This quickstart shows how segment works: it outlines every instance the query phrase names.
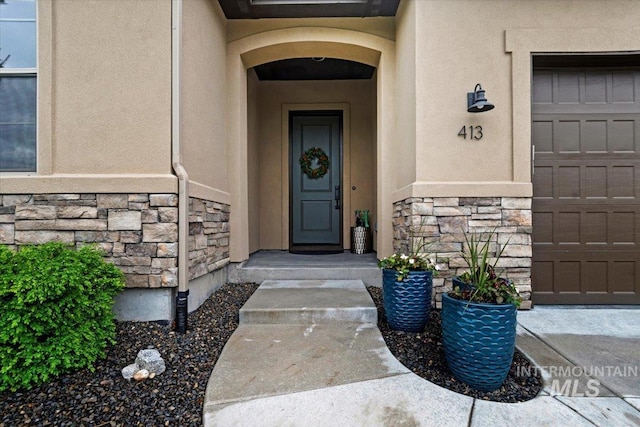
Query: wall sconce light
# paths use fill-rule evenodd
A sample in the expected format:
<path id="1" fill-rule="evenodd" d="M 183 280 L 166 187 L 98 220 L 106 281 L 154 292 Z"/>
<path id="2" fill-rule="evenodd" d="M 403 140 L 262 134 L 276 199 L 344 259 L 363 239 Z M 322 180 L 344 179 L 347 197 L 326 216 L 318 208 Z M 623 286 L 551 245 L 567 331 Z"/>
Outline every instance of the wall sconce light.
<path id="1" fill-rule="evenodd" d="M 485 96 L 485 89 L 484 91 L 479 83 L 475 87 L 474 92 L 467 93 L 467 101 L 468 107 L 467 111 L 471 113 L 477 113 L 491 110 L 491 109 L 495 108 L 494 105 L 488 102 Z"/>

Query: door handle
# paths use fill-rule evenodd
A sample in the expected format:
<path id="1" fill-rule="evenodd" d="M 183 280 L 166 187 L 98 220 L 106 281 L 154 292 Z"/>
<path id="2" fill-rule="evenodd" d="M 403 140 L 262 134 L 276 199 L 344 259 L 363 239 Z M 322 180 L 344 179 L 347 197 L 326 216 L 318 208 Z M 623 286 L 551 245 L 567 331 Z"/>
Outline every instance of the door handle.
<path id="1" fill-rule="evenodd" d="M 336 203 L 335 208 L 337 210 L 341 209 L 340 208 L 340 185 L 336 185 L 334 191 L 334 195 Z"/>

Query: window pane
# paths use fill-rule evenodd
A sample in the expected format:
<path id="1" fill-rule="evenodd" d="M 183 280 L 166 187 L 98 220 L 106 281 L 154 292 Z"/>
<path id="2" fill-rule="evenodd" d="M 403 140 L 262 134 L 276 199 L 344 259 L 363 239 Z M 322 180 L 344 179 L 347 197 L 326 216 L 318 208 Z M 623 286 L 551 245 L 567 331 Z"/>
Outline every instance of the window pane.
<path id="1" fill-rule="evenodd" d="M 35 76 L 0 76 L 0 123 L 21 123 L 26 122 L 31 123 L 35 123 L 36 95 L 36 80 Z"/>
<path id="2" fill-rule="evenodd" d="M 0 125 L 0 171 L 36 171 L 35 123 L 32 125 Z"/>
<path id="3" fill-rule="evenodd" d="M 1 76 L 0 81 L 0 171 L 36 171 L 36 76 Z"/>
<path id="4" fill-rule="evenodd" d="M 4 3 L 0 3 L 0 19 L 30 19 L 35 20 L 36 14 L 36 4 L 35 0 L 4 0 Z"/>
<path id="5" fill-rule="evenodd" d="M 8 60 L 4 63 L 3 68 L 36 68 L 36 5 L 35 0 L 4 0 L 0 5 L 0 63 L 9 56 Z"/>
<path id="6" fill-rule="evenodd" d="M 8 60 L 4 63 L 3 68 L 36 68 L 36 26 L 35 22 L 14 21 L 0 21 L 0 63 L 9 56 Z"/>

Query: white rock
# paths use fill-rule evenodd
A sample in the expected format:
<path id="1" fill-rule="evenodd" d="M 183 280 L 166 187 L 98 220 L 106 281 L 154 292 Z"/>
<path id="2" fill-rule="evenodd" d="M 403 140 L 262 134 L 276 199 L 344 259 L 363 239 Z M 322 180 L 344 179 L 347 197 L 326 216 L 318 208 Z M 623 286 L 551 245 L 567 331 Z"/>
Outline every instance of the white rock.
<path id="1" fill-rule="evenodd" d="M 141 369 L 134 374 L 133 377 L 136 381 L 140 381 L 144 380 L 148 378 L 150 374 L 148 370 L 144 369 Z"/>
<path id="2" fill-rule="evenodd" d="M 137 365 L 135 364 L 131 364 L 122 369 L 122 375 L 125 379 L 130 380 L 139 369 Z"/>
<path id="3" fill-rule="evenodd" d="M 145 369 L 156 374 L 160 374 L 164 372 L 166 368 L 165 363 L 158 350 L 154 349 L 146 349 L 139 352 L 136 359 L 136 363 L 140 369 Z"/>

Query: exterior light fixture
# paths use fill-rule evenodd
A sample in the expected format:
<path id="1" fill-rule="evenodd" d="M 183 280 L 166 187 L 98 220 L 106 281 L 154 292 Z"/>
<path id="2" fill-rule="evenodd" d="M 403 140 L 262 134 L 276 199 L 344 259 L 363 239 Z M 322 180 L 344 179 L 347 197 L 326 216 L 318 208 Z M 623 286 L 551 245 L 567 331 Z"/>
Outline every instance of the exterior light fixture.
<path id="1" fill-rule="evenodd" d="M 471 113 L 477 113 L 491 110 L 491 109 L 495 108 L 494 105 L 488 102 L 485 96 L 485 89 L 484 91 L 479 83 L 475 87 L 474 92 L 467 93 L 467 103 L 468 107 L 467 111 Z"/>

